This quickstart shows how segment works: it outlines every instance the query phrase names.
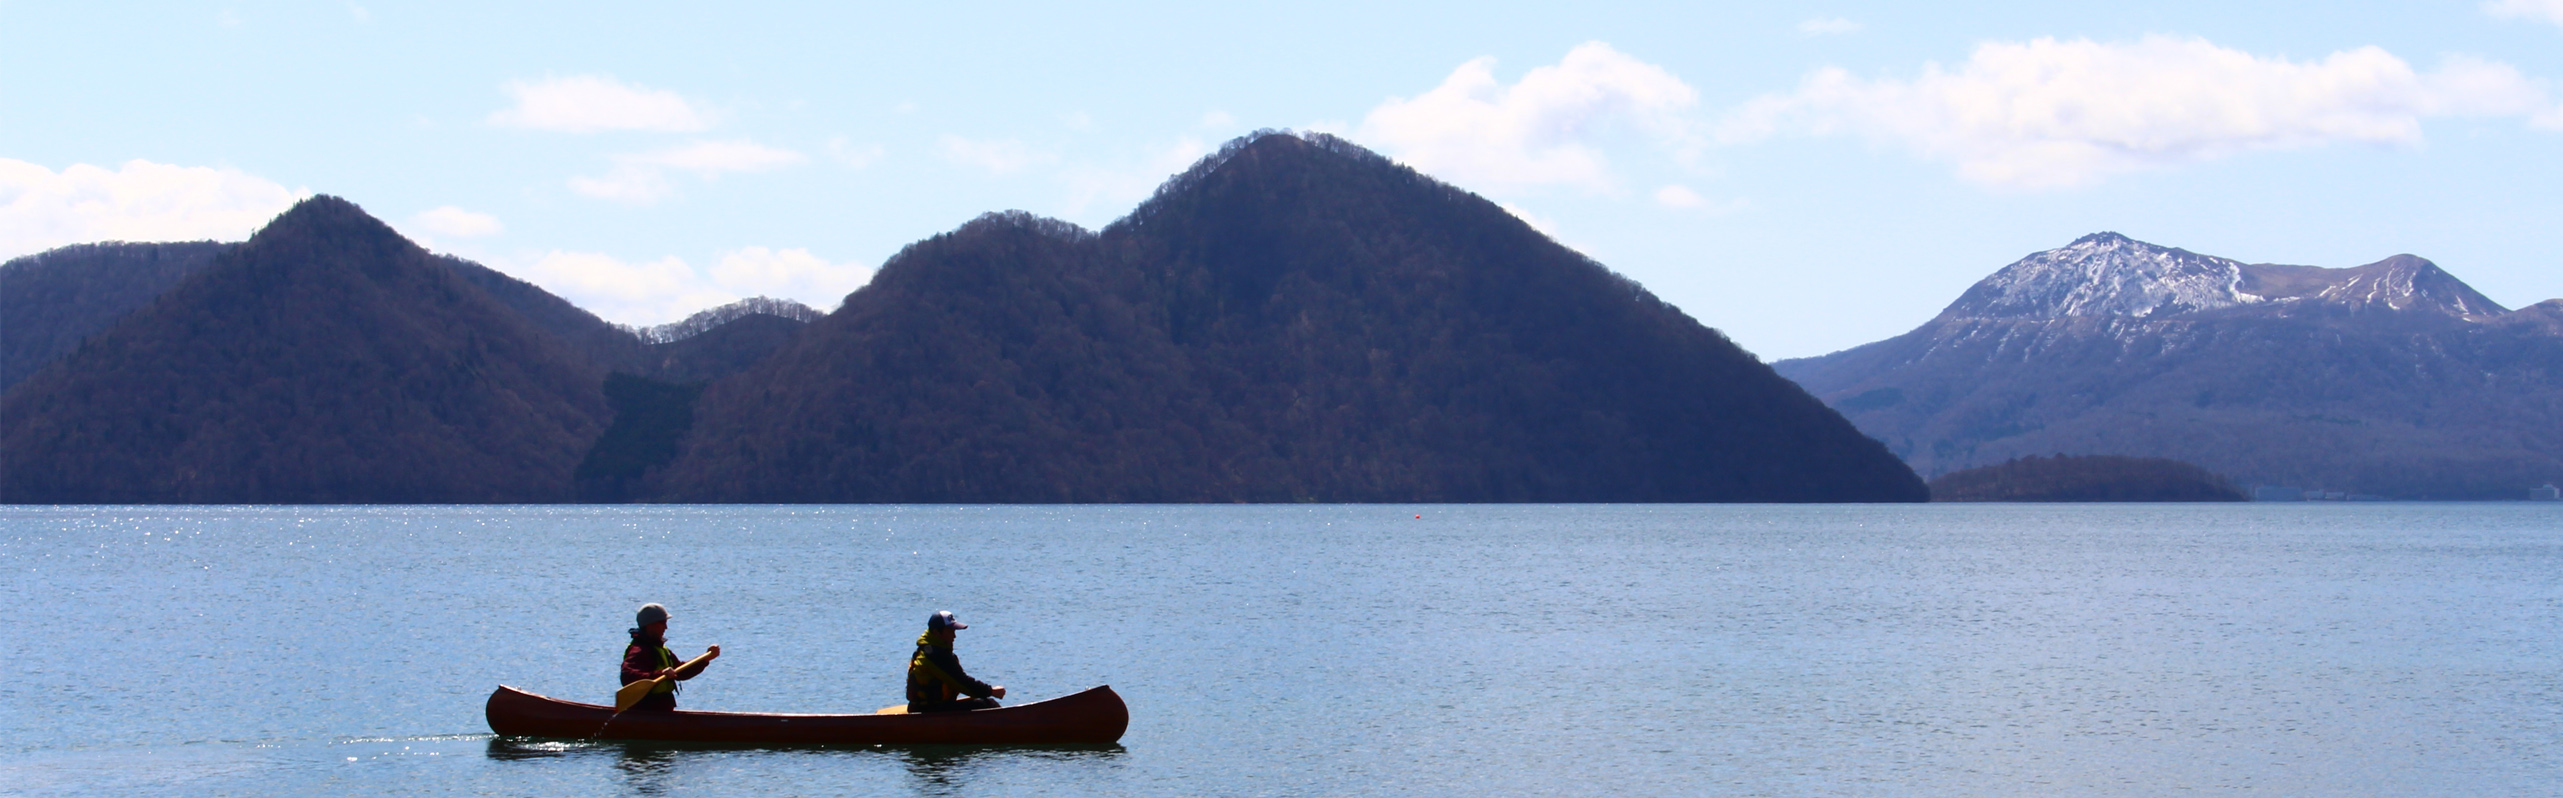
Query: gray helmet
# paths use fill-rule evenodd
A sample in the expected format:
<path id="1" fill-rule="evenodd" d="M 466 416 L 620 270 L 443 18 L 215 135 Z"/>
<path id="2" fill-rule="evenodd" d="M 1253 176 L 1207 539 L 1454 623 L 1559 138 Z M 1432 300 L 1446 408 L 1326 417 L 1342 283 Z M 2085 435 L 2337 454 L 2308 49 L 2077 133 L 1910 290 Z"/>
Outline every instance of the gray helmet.
<path id="1" fill-rule="evenodd" d="M 657 603 L 649 603 L 642 606 L 636 614 L 636 625 L 645 627 L 654 623 L 664 623 L 671 617 L 665 607 Z"/>
<path id="2" fill-rule="evenodd" d="M 957 630 L 969 628 L 957 619 L 951 611 L 940 611 L 929 617 L 928 626 L 930 630 Z"/>

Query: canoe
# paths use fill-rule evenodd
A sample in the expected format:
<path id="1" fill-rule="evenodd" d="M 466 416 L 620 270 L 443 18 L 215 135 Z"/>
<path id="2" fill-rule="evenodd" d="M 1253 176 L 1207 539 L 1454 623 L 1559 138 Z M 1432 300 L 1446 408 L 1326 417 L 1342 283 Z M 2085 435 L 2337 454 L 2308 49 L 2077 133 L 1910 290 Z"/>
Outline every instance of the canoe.
<path id="1" fill-rule="evenodd" d="M 552 698 L 501 685 L 489 698 L 485 710 L 491 730 L 501 736 L 780 745 L 1041 745 L 1108 744 L 1117 742 L 1128 726 L 1128 707 L 1108 685 L 1058 698 L 992 709 L 916 714 L 801 714 L 692 711 L 615 713 L 611 707 Z"/>

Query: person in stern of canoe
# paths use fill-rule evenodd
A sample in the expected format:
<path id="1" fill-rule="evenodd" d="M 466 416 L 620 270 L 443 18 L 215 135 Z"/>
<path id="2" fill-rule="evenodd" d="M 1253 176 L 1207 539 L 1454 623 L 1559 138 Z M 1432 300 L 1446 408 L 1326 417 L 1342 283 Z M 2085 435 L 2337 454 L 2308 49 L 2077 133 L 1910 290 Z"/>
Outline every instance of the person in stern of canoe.
<path id="1" fill-rule="evenodd" d="M 662 676 L 673 676 L 671 680 L 663 681 L 628 711 L 673 711 L 676 707 L 676 681 L 689 680 L 700 674 L 709 661 L 718 657 L 720 650 L 718 645 L 709 646 L 698 662 L 682 663 L 666 645 L 665 634 L 670 616 L 662 604 L 650 603 L 641 607 L 636 615 L 637 628 L 630 629 L 631 641 L 624 655 L 620 670 L 621 683 L 625 685 Z"/>
<path id="2" fill-rule="evenodd" d="M 907 685 L 908 711 L 916 713 L 994 708 L 999 705 L 997 699 L 1006 696 L 1006 687 L 989 685 L 972 677 L 965 672 L 953 652 L 956 631 L 968 628 L 949 611 L 940 611 L 929 617 L 926 631 L 919 639 L 909 664 Z"/>

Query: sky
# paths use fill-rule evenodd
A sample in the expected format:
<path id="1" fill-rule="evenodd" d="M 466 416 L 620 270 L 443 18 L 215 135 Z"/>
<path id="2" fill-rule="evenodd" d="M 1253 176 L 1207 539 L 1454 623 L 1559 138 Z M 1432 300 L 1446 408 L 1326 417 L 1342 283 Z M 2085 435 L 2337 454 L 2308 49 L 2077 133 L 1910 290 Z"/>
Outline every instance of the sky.
<path id="1" fill-rule="evenodd" d="M 2511 308 L 2563 296 L 2563 0 L 2415 2 L 1891 3 L 981 3 L 53 2 L 0 3 L 0 259 L 88 241 L 241 240 L 301 196 L 348 198 L 422 244 L 525 278 L 618 323 L 653 325 L 746 296 L 786 296 L 828 311 L 902 247 L 993 211 L 1020 209 L 1100 229 L 1223 142 L 1262 128 L 1331 132 L 1494 201 L 1770 360 L 1822 354 L 1909 331 L 1998 267 L 2100 230 L 2241 261 L 2347 267 L 2417 253 Z"/>

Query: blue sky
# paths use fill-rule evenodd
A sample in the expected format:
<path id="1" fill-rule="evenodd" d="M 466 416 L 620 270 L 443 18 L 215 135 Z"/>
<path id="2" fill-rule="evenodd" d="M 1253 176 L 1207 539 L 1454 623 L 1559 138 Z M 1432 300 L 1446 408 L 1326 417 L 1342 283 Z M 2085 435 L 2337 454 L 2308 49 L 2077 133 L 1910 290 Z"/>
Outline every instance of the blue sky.
<path id="1" fill-rule="evenodd" d="M 1266 127 L 1331 131 L 1496 201 L 1770 359 L 1819 354 L 1904 332 L 2002 264 L 2099 230 L 2246 261 L 2351 267 L 2405 252 L 2427 256 L 2507 306 L 2563 296 L 2563 0 L 2410 3 L 1522 4 L 784 4 L 256 2 L 0 3 L 0 258 L 91 240 L 240 239 L 299 195 L 324 192 L 349 198 L 426 244 L 523 276 L 616 321 L 649 325 L 748 294 L 790 296 L 827 309 L 900 247 L 992 210 L 1022 209 L 1100 228 L 1221 141 Z"/>

